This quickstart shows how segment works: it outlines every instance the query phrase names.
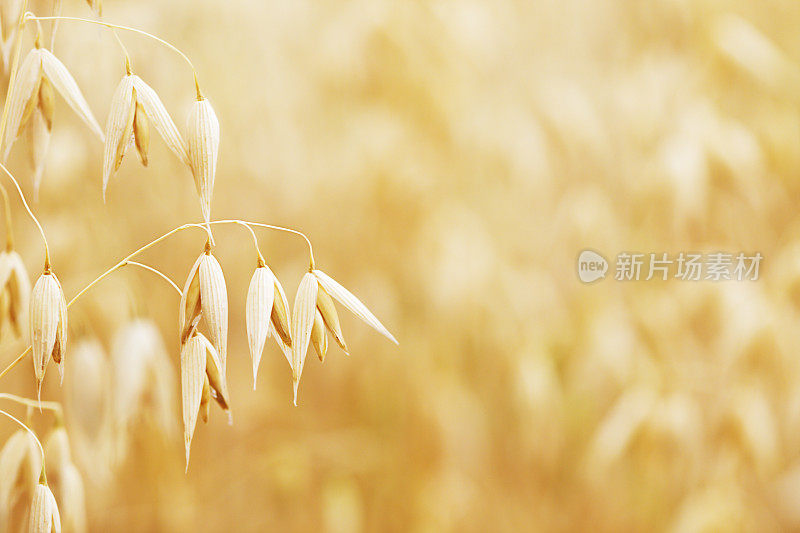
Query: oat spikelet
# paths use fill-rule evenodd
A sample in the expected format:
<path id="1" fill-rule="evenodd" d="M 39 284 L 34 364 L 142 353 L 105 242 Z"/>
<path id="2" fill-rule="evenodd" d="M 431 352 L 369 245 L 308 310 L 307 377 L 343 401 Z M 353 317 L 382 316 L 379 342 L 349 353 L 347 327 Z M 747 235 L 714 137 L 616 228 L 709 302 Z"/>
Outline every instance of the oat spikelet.
<path id="1" fill-rule="evenodd" d="M 52 357 L 60 365 L 66 346 L 67 314 L 63 292 L 56 276 L 51 272 L 45 272 L 39 278 L 34 286 L 31 297 L 30 310 L 30 337 L 32 348 L 34 369 L 39 390 L 43 379 L 47 364 Z"/>
<path id="2" fill-rule="evenodd" d="M 390 340 L 398 345 L 397 341 L 383 325 L 367 308 L 364 304 L 349 291 L 322 271 L 314 269 L 313 274 L 327 293 L 337 301 L 351 311 L 359 318 Z"/>
<path id="3" fill-rule="evenodd" d="M 109 180 L 119 168 L 132 139 L 141 163 L 147 167 L 150 134 L 148 127 L 152 124 L 162 137 L 172 152 L 185 163 L 190 164 L 184 141 L 166 109 L 154 90 L 136 75 L 128 74 L 122 78 L 115 91 L 106 125 L 106 134 L 104 156 L 103 188 L 104 198 Z"/>
<path id="4" fill-rule="evenodd" d="M 138 76 L 132 74 L 133 86 L 136 92 L 137 105 L 141 106 L 143 112 L 164 140 L 170 150 L 185 164 L 190 165 L 190 161 L 185 144 L 177 128 L 156 92 Z M 147 155 L 140 154 L 145 160 Z"/>
<path id="5" fill-rule="evenodd" d="M 275 285 L 274 277 L 270 269 L 266 266 L 259 266 L 255 270 L 250 283 L 246 300 L 246 325 L 249 347 L 252 360 L 253 372 L 253 388 L 256 390 L 257 374 L 265 342 L 269 334 L 270 317 L 272 313 Z"/>
<path id="6" fill-rule="evenodd" d="M 198 270 L 200 289 L 201 312 L 210 332 L 212 342 L 219 356 L 222 374 L 226 373 L 228 310 L 227 289 L 222 269 L 218 261 L 208 250 L 201 257 Z"/>
<path id="7" fill-rule="evenodd" d="M 204 220 L 209 222 L 218 155 L 220 136 L 219 122 L 211 105 L 207 99 L 201 98 L 195 102 L 188 118 L 187 127 L 188 152 L 197 192 L 201 201 L 201 208 Z"/>
<path id="8" fill-rule="evenodd" d="M 31 435 L 25 430 L 18 430 L 7 440 L 0 452 L 0 524 L 7 524 L 12 505 L 16 496 L 20 493 L 25 493 L 32 490 L 36 486 L 41 468 L 41 457 L 37 444 Z"/>
<path id="9" fill-rule="evenodd" d="M 0 21 L 2 25 L 0 29 L 2 32 L 2 52 L 4 65 L 9 66 L 10 64 L 9 60 L 18 27 L 18 21 L 22 10 L 23 0 L 4 0 L 0 5 Z"/>
<path id="10" fill-rule="evenodd" d="M 135 102 L 133 94 L 133 81 L 131 75 L 125 75 L 118 85 L 112 98 L 111 106 L 107 120 L 104 147 L 103 182 L 103 196 L 105 200 L 105 193 L 110 178 L 119 167 L 130 140 L 135 108 Z"/>
<path id="11" fill-rule="evenodd" d="M 55 498 L 49 487 L 43 483 L 39 483 L 35 491 L 30 510 L 29 521 L 29 533 L 49 533 L 53 532 L 57 533 L 61 533 L 61 522 L 59 513 Z"/>
<path id="12" fill-rule="evenodd" d="M 228 317 L 227 290 L 222 270 L 220 265 L 207 246 L 205 251 L 198 257 L 191 270 L 182 292 L 179 314 L 180 341 L 184 343 L 195 331 L 202 317 L 208 326 L 213 344 L 219 355 L 223 373 L 224 375 L 226 366 Z"/>
<path id="13" fill-rule="evenodd" d="M 87 0 L 86 4 L 87 3 L 91 10 L 95 12 L 98 17 L 102 17 L 103 9 L 103 4 L 102 0 Z"/>
<path id="14" fill-rule="evenodd" d="M 17 338 L 22 336 L 23 326 L 28 320 L 29 303 L 31 294 L 31 283 L 26 269 L 19 254 L 13 250 L 0 252 L 0 310 L 2 310 L 2 322 L 10 325 Z"/>
<path id="15" fill-rule="evenodd" d="M 3 159 L 7 159 L 12 146 L 24 124 L 25 114 L 30 114 L 35 106 L 30 103 L 34 98 L 38 100 L 38 93 L 42 69 L 42 54 L 41 49 L 33 49 L 26 56 L 19 68 L 13 85 L 10 89 L 8 118 L 3 143 L 4 148 Z"/>
<path id="16" fill-rule="evenodd" d="M 184 427 L 184 438 L 186 458 L 186 471 L 188 471 L 191 441 L 193 436 L 201 403 L 203 388 L 206 377 L 206 348 L 200 336 L 194 334 L 183 346 L 181 353 L 182 406 Z"/>
<path id="17" fill-rule="evenodd" d="M 64 65 L 49 50 L 42 48 L 41 50 L 43 74 L 71 107 L 93 132 L 102 140 L 103 136 L 102 130 L 93 115 L 75 80 Z"/>
<path id="18" fill-rule="evenodd" d="M 314 322 L 315 315 L 318 284 L 317 280 L 311 272 L 307 272 L 302 279 L 297 292 L 293 309 L 291 326 L 293 343 L 292 352 L 293 358 L 292 362 L 293 376 L 294 404 L 297 405 L 297 393 Z"/>
<path id="19" fill-rule="evenodd" d="M 136 422 L 144 410 L 152 414 L 161 432 L 166 436 L 172 436 L 176 430 L 175 393 L 175 377 L 169 354 L 157 327 L 151 320 L 137 319 L 120 328 L 113 337 L 111 352 L 112 376 L 111 386 L 113 391 L 112 417 L 117 428 L 117 455 L 119 460 L 123 459 L 127 453 L 130 433 L 138 429 Z"/>

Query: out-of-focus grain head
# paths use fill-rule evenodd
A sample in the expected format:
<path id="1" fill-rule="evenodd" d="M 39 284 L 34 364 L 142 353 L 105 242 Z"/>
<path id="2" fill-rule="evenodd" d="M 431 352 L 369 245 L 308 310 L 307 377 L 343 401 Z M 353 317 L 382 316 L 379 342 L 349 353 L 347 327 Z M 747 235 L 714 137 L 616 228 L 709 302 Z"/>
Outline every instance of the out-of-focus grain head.
<path id="1" fill-rule="evenodd" d="M 218 261 L 211 253 L 209 245 L 197 259 L 190 272 L 182 292 L 179 314 L 180 331 L 181 343 L 185 342 L 194 332 L 198 326 L 201 318 L 205 320 L 214 346 L 219 356 L 223 375 L 225 374 L 227 349 L 228 311 L 227 289 L 222 269 Z"/>
<path id="2" fill-rule="evenodd" d="M 81 338 L 72 346 L 67 363 L 69 373 L 78 378 L 66 380 L 64 400 L 65 417 L 68 427 L 71 446 L 72 460 L 77 462 L 92 481 L 98 485 L 105 485 L 110 480 L 112 463 L 115 459 L 112 438 L 112 417 L 110 411 L 113 400 L 110 396 L 114 386 L 107 356 L 103 347 L 98 340 L 90 338 Z M 48 457 L 48 468 L 52 462 Z"/>
<path id="3" fill-rule="evenodd" d="M 35 48 L 26 55 L 19 68 L 8 98 L 8 114 L 5 137 L 2 141 L 4 146 L 3 159 L 7 159 L 13 144 L 26 124 L 33 111 L 37 107 L 39 91 L 42 75 L 42 52 L 40 48 Z"/>
<path id="4" fill-rule="evenodd" d="M 0 451 L 0 526 L 8 527 L 11 510 L 19 497 L 31 497 L 38 480 L 41 469 L 41 456 L 36 442 L 27 430 L 21 429 L 12 434 Z"/>
<path id="5" fill-rule="evenodd" d="M 152 417 L 157 427 L 164 436 L 169 437 L 175 433 L 176 417 L 174 405 L 175 395 L 175 374 L 167 351 L 159 331 L 152 321 L 144 319 L 137 319 L 120 328 L 114 335 L 111 352 L 112 372 L 112 415 L 115 437 L 117 462 L 121 461 L 127 454 L 130 432 L 136 431 L 143 414 L 147 414 Z"/>
<path id="6" fill-rule="evenodd" d="M 46 270 L 39 278 L 34 286 L 31 297 L 29 324 L 35 374 L 39 391 L 45 374 L 46 367 L 51 358 L 55 361 L 59 368 L 59 372 L 63 381 L 63 357 L 66 351 L 67 333 L 67 310 L 62 288 L 55 274 L 50 271 Z"/>
<path id="7" fill-rule="evenodd" d="M 86 0 L 87 5 L 95 12 L 98 17 L 102 17 L 103 11 L 103 0 Z"/>
<path id="8" fill-rule="evenodd" d="M 0 252 L 0 329 L 7 324 L 16 337 L 21 337 L 23 333 L 23 326 L 28 320 L 28 316 L 31 291 L 31 282 L 26 268 L 20 255 L 14 249 Z"/>
<path id="9" fill-rule="evenodd" d="M 86 516 L 84 486 L 82 476 L 72 460 L 67 432 L 62 422 L 57 421 L 56 425 L 48 436 L 44 447 L 48 476 L 48 485 L 51 489 L 61 513 L 62 527 L 65 532 L 83 533 L 86 529 Z M 100 453 L 101 449 L 94 452 Z"/>
<path id="10" fill-rule="evenodd" d="M 51 471 L 50 482 L 53 483 L 57 480 L 60 473 L 64 466 L 72 462 L 72 457 L 68 434 L 64 426 L 62 421 L 58 421 L 55 426 L 48 435 L 44 443 L 44 449 L 46 460 L 47 470 Z"/>
<path id="11" fill-rule="evenodd" d="M 9 59 L 18 27 L 18 22 L 22 13 L 23 0 L 10 0 L 0 3 L 0 29 L 2 32 L 2 55 L 5 68 L 8 69 L 10 64 Z"/>
<path id="12" fill-rule="evenodd" d="M 211 207 L 220 140 L 220 129 L 217 117 L 208 99 L 198 95 L 197 101 L 193 104 L 187 123 L 188 152 L 197 192 L 200 198 L 202 215 L 205 221 L 210 221 Z"/>
<path id="13" fill-rule="evenodd" d="M 65 464 L 59 471 L 59 484 L 51 483 L 58 507 L 60 510 L 63 532 L 84 533 L 87 529 L 85 490 L 82 476 L 75 464 L 70 462 Z"/>
<path id="14" fill-rule="evenodd" d="M 57 504 L 54 496 L 51 490 L 46 483 L 40 482 L 36 488 L 30 510 L 28 533 L 61 533 L 61 521 Z"/>

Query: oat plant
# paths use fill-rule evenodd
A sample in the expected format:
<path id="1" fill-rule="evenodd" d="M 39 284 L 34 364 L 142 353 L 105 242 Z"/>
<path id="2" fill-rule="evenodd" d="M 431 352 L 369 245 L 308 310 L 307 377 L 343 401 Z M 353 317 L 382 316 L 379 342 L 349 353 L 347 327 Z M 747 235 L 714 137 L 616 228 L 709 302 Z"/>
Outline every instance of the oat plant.
<path id="1" fill-rule="evenodd" d="M 260 361 L 267 339 L 272 338 L 290 366 L 295 406 L 309 344 L 324 362 L 330 336 L 348 354 L 335 303 L 343 306 L 394 343 L 395 339 L 358 298 L 316 266 L 310 239 L 299 230 L 253 221 L 235 219 L 213 220 L 212 204 L 220 142 L 220 128 L 214 107 L 201 88 L 198 75 L 190 59 L 173 44 L 142 30 L 101 20 L 60 15 L 61 2 L 54 1 L 54 16 L 38 16 L 28 11 L 27 0 L 5 0 L 0 11 L 3 59 L 9 74 L 9 86 L 0 121 L 0 169 L 14 187 L 25 210 L 40 232 L 45 260 L 33 285 L 21 257 L 15 249 L 7 189 L 0 184 L 6 219 L 6 250 L 0 253 L 0 330 L 30 342 L 27 348 L 0 372 L 0 380 L 30 355 L 39 395 L 35 400 L 0 392 L 0 399 L 26 407 L 29 417 L 52 415 L 54 419 L 45 447 L 27 424 L 5 411 L 0 412 L 22 427 L 0 449 L 0 519 L 7 528 L 15 498 L 28 498 L 27 528 L 32 531 L 86 530 L 82 479 L 71 455 L 61 405 L 41 398 L 42 381 L 51 362 L 57 366 L 62 383 L 71 379 L 64 371 L 69 352 L 69 308 L 89 290 L 122 267 L 131 266 L 150 271 L 173 287 L 180 298 L 178 313 L 180 352 L 171 355 L 179 362 L 186 466 L 188 470 L 191 444 L 198 417 L 206 422 L 213 402 L 231 418 L 232 407 L 227 385 L 229 296 L 223 269 L 214 252 L 214 227 L 233 224 L 244 228 L 252 241 L 255 269 L 246 295 L 233 296 L 245 306 L 247 335 L 255 389 Z M 64 294 L 43 228 L 6 161 L 20 135 L 27 134 L 32 152 L 34 197 L 38 194 L 46 171 L 44 164 L 59 98 L 64 100 L 103 144 L 102 185 L 103 196 L 132 146 L 143 166 L 149 163 L 150 130 L 155 130 L 193 178 L 200 205 L 201 221 L 182 224 L 149 241 L 108 268 L 69 299 Z M 111 98 L 105 129 L 101 129 L 70 70 L 52 50 L 59 22 L 98 25 L 113 33 L 122 54 L 119 61 L 121 78 Z M 182 133 L 154 89 L 136 74 L 120 33 L 135 33 L 177 53 L 192 70 L 187 85 L 195 99 Z M 107 412 L 125 427 L 133 415 L 132 406 L 141 395 L 152 371 L 168 366 L 161 339 L 147 340 L 156 329 L 141 322 L 125 327 L 118 337 L 123 351 L 132 341 L 141 344 L 135 358 L 115 356 L 112 382 L 121 400 L 109 402 Z M 308 250 L 308 270 L 302 277 L 292 309 L 281 284 L 261 253 L 257 232 L 268 230 L 302 238 Z M 198 255 L 182 288 L 154 266 L 135 260 L 143 252 L 188 229 L 199 230 Z M 86 365 L 87 376 L 104 375 L 104 357 L 95 355 L 99 347 L 83 349 L 80 362 Z M 34 47 L 23 51 L 23 35 L 30 31 Z M 99 18 L 102 7 L 101 2 L 87 2 Z M 42 21 L 51 22 L 49 34 L 43 30 Z"/>

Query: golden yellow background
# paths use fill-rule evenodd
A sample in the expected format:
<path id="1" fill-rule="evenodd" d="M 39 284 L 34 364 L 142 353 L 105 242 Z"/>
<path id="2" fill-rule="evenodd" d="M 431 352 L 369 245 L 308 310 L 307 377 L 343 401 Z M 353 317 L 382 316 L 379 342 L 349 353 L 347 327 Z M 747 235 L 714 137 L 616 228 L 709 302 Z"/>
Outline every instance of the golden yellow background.
<path id="1" fill-rule="evenodd" d="M 248 235 L 239 227 L 218 228 L 216 252 L 225 271 L 231 304 L 228 367 L 235 425 L 213 408 L 210 424 L 197 426 L 188 475 L 184 475 L 180 421 L 165 439 L 144 416 L 134 434 L 131 453 L 106 481 L 93 480 L 84 464 L 90 529 L 124 531 L 782 531 L 800 528 L 800 223 L 800 3 L 793 0 L 585 0 L 105 1 L 104 20 L 146 29 L 175 44 L 193 59 L 223 131 L 212 216 L 290 225 L 310 234 L 319 266 L 358 295 L 401 342 L 397 348 L 341 309 L 350 358 L 333 345 L 323 366 L 310 353 L 300 388 L 300 406 L 291 406 L 291 371 L 272 341 L 267 344 L 255 393 L 244 325 L 244 299 L 255 260 Z M 52 243 L 54 265 L 68 298 L 118 258 L 176 225 L 201 218 L 191 175 L 152 131 L 150 167 L 143 170 L 130 151 L 101 202 L 102 146 L 59 98 L 54 134 L 37 211 Z M 618 252 L 760 251 L 765 259 L 756 282 L 613 281 L 582 285 L 575 274 L 575 257 L 588 246 L 613 259 Z M 154 318 L 178 367 L 177 294 L 145 272 L 121 271 L 71 309 L 71 346 L 90 336 L 109 348 L 114 331 L 135 315 Z M 67 21 L 59 27 L 55 52 L 73 72 L 101 125 L 124 66 L 121 52 L 107 29 Z M 182 131 L 194 93 L 190 69 L 175 54 L 142 36 L 121 32 L 137 73 L 156 89 Z M 292 299 L 307 259 L 302 241 L 289 235 L 261 233 L 263 252 Z M 143 256 L 181 285 L 205 240 L 200 230 L 175 237 Z M 16 239 L 33 277 L 43 256 L 36 231 L 15 203 Z M 2 389 L 35 396 L 30 362 L 3 380 Z M 31 193 L 23 141 L 9 163 Z M 51 368 L 42 397 L 59 400 L 64 395 Z M 83 2 L 64 0 L 64 15 L 92 16 Z M 82 368 L 68 365 L 65 387 L 82 385 Z M 34 413 L 33 425 L 44 434 L 52 419 Z M 20 353 L 18 342 L 3 350 L 3 363 Z M 50 14 L 50 2 L 33 2 L 36 14 Z"/>

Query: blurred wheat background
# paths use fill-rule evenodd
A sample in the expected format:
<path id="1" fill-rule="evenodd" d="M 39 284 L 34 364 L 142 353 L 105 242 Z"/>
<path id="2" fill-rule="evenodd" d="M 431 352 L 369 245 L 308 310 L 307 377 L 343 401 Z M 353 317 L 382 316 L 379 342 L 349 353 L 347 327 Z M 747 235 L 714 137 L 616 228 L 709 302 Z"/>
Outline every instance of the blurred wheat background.
<path id="1" fill-rule="evenodd" d="M 793 0 L 606 0 L 547 0 L 105 1 L 103 19 L 148 30 L 180 46 L 192 59 L 221 122 L 222 137 L 213 214 L 293 226 L 312 236 L 318 264 L 359 296 L 400 340 L 399 349 L 342 312 L 351 357 L 333 347 L 323 366 L 310 353 L 298 408 L 291 406 L 291 371 L 273 343 L 268 343 L 255 393 L 244 327 L 244 300 L 254 260 L 247 234 L 237 227 L 217 229 L 217 254 L 226 274 L 231 310 L 228 373 L 235 424 L 217 413 L 195 433 L 190 471 L 184 476 L 178 397 L 174 397 L 173 432 L 159 430 L 154 410 L 143 405 L 125 454 L 109 471 L 99 450 L 81 440 L 71 442 L 85 481 L 90 531 L 783 531 L 800 529 L 800 217 L 800 3 Z M 129 155 L 112 183 L 105 206 L 100 195 L 102 147 L 61 101 L 38 205 L 67 298 L 126 253 L 184 221 L 201 219 L 190 173 L 159 141 L 152 142 L 151 165 L 145 170 Z M 68 429 L 98 425 L 108 383 L 103 370 L 82 363 L 81 346 L 111 352 L 114 334 L 135 317 L 153 318 L 172 358 L 172 391 L 178 391 L 177 297 L 169 287 L 145 272 L 123 270 L 70 310 L 71 336 L 64 387 L 51 370 L 41 396 L 66 402 Z M 579 282 L 574 272 L 577 253 L 588 246 L 602 252 L 759 251 L 765 256 L 757 282 Z M 73 72 L 101 124 L 124 66 L 121 52 L 106 29 L 62 22 L 55 51 Z M 175 54 L 133 34 L 122 34 L 137 73 L 156 89 L 181 129 L 194 95 L 191 73 Z M 306 262 L 302 240 L 264 233 L 261 248 L 292 299 Z M 181 285 L 205 240 L 199 231 L 185 233 L 145 254 Z M 33 276 L 38 274 L 42 248 L 34 228 L 16 203 L 18 246 Z M 29 362 L 4 379 L 5 390 L 35 397 L 33 373 Z M 25 150 L 16 150 L 10 166 L 32 191 Z M 64 15 L 91 16 L 84 2 L 63 0 Z M 34 413 L 31 423 L 45 435 L 52 418 Z M 3 347 L 3 364 L 20 353 L 18 343 Z M 31 10 L 50 15 L 52 2 L 35 1 Z M 16 428 L 2 423 L 2 439 Z"/>

